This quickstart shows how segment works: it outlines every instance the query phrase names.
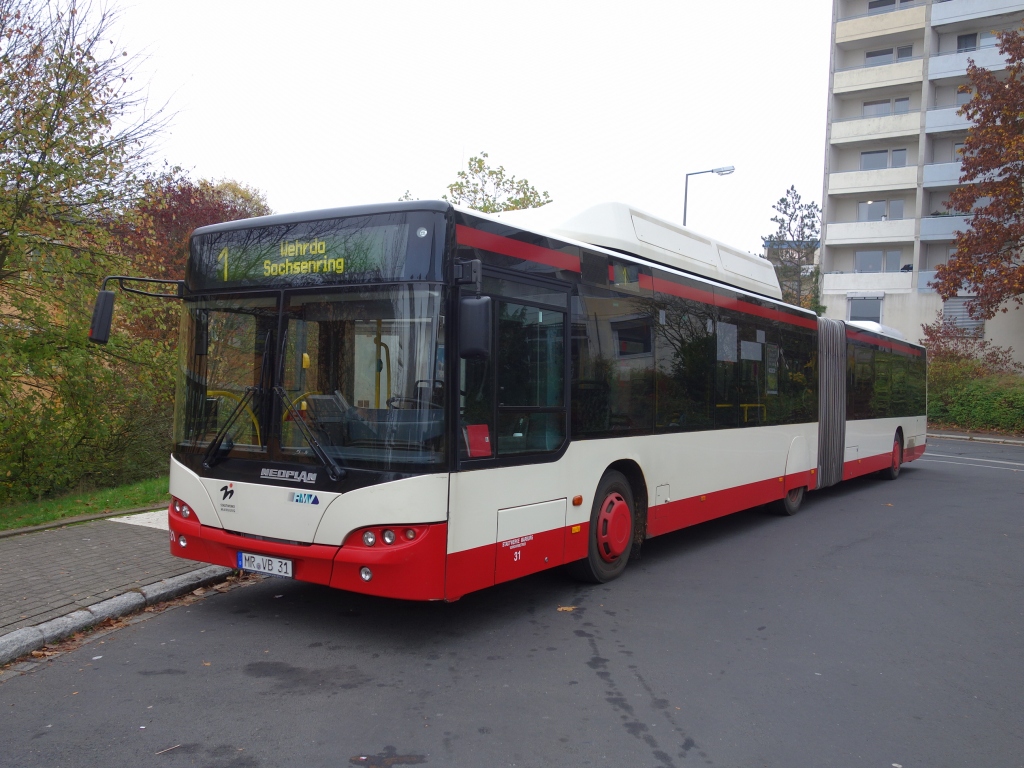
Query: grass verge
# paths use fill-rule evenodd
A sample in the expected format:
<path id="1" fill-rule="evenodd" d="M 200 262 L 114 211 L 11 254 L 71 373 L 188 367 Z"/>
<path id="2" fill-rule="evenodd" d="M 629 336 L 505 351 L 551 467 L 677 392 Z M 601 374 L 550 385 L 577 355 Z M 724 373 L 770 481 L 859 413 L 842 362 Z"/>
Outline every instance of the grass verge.
<path id="1" fill-rule="evenodd" d="M 168 478 L 164 476 L 118 487 L 70 494 L 54 499 L 10 505 L 0 509 L 0 531 L 48 523 L 71 517 L 139 508 L 169 503 Z"/>

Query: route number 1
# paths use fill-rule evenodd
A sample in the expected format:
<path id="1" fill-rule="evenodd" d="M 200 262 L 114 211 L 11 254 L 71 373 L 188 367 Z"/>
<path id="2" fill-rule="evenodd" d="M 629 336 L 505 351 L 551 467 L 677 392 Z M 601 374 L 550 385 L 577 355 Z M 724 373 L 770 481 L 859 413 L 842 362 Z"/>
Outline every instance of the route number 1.
<path id="1" fill-rule="evenodd" d="M 228 248 L 224 247 L 217 256 L 217 260 L 219 261 L 223 260 L 223 279 L 225 282 L 228 281 Z"/>

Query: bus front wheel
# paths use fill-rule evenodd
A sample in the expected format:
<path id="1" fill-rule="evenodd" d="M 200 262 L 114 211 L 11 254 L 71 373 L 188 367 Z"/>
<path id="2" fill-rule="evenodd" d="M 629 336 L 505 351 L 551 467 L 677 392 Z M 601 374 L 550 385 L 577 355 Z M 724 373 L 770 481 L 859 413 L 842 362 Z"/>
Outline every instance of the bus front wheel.
<path id="1" fill-rule="evenodd" d="M 603 583 L 618 577 L 626 567 L 633 545 L 636 521 L 634 500 L 631 487 L 625 476 L 616 471 L 608 471 L 599 484 L 592 509 L 589 532 L 588 555 L 585 559 L 569 564 L 569 570 L 578 579 L 593 583 Z"/>

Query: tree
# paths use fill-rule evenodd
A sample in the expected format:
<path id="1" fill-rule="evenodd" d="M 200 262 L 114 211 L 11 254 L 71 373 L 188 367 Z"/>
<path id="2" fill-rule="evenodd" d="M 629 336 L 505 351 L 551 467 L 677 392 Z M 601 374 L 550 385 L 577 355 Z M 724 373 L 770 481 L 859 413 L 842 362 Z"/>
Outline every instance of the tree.
<path id="1" fill-rule="evenodd" d="M 272 214 L 263 191 L 230 179 L 216 181 L 191 179 L 181 168 L 173 167 L 147 180 L 139 200 L 115 228 L 117 244 L 126 261 L 132 261 L 136 274 L 172 280 L 183 278 L 188 251 L 189 238 L 193 230 L 206 225 Z M 119 313 L 119 323 L 137 338 L 159 338 L 172 343 L 178 306 L 153 303 L 151 314 L 142 323 Z"/>
<path id="2" fill-rule="evenodd" d="M 775 267 L 784 300 L 792 304 L 810 309 L 820 314 L 825 310 L 820 303 L 818 269 L 815 263 L 815 254 L 820 244 L 821 210 L 815 201 L 805 203 L 792 185 L 783 196 L 772 207 L 778 213 L 770 220 L 778 226 L 775 233 L 763 239 L 766 256 Z"/>
<path id="3" fill-rule="evenodd" d="M 105 252 L 106 223 L 119 214 L 138 189 L 146 164 L 147 143 L 163 125 L 160 114 L 145 114 L 143 98 L 133 88 L 130 70 L 135 61 L 108 43 L 116 16 L 104 9 L 96 11 L 89 5 L 81 6 L 74 0 L 0 0 L 0 284 L 27 278 L 42 253 L 61 252 L 60 264 L 74 271 L 88 268 L 95 254 Z"/>
<path id="4" fill-rule="evenodd" d="M 540 207 L 552 202 L 547 192 L 539 192 L 525 179 L 517 179 L 513 176 L 507 176 L 504 167 L 492 168 L 487 163 L 488 154 L 482 151 L 479 156 L 471 157 L 466 170 L 460 170 L 457 175 L 457 181 L 448 186 L 448 194 L 441 199 L 487 213 Z"/>
<path id="5" fill-rule="evenodd" d="M 960 92 L 974 92 L 972 98 L 957 111 L 971 121 L 962 153 L 961 185 L 950 195 L 949 210 L 970 216 L 968 230 L 957 232 L 956 251 L 945 264 L 938 267 L 934 285 L 944 300 L 964 289 L 976 296 L 966 305 L 972 317 L 988 320 L 998 311 L 1007 311 L 1007 301 L 1024 304 L 1024 260 L 1021 255 L 1024 247 L 1024 29 L 997 33 L 999 50 L 1007 59 L 1006 72 L 998 74 L 977 66 L 969 58 L 967 73 L 968 84 L 960 86 Z"/>
<path id="6" fill-rule="evenodd" d="M 168 412 L 165 347 L 153 342 L 120 337 L 106 350 L 90 349 L 85 335 L 99 278 L 132 267 L 117 249 L 113 224 L 126 216 L 145 179 L 147 142 L 162 126 L 159 112 L 147 114 L 131 79 L 132 58 L 109 43 L 115 16 L 106 10 L 71 0 L 0 0 L 0 435 L 0 500 L 42 496 L 80 484 L 105 484 L 150 475 L 166 462 L 167 431 L 154 429 L 154 419 Z M 123 306 L 134 316 L 145 317 L 146 307 L 129 300 Z"/>

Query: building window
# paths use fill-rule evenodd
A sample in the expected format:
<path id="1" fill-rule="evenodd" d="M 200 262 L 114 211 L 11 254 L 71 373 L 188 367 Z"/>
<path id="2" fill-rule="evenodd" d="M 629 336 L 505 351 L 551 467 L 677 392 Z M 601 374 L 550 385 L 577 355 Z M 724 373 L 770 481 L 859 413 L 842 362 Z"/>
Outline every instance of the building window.
<path id="1" fill-rule="evenodd" d="M 863 102 L 863 114 L 865 117 L 886 116 L 891 114 L 891 100 L 879 100 L 877 101 Z"/>
<path id="2" fill-rule="evenodd" d="M 966 306 L 971 297 L 953 297 L 944 301 L 942 310 L 943 318 L 953 320 L 958 327 L 982 333 L 984 332 L 984 321 L 971 318 L 967 311 Z"/>
<path id="3" fill-rule="evenodd" d="M 973 92 L 969 91 L 965 92 L 960 92 L 959 89 L 956 94 L 955 101 L 956 105 L 960 106 L 970 102 L 973 97 Z"/>
<path id="4" fill-rule="evenodd" d="M 907 45 L 905 46 L 898 46 L 896 49 L 896 58 L 897 62 L 910 60 L 913 56 L 913 45 Z"/>
<path id="5" fill-rule="evenodd" d="M 893 100 L 876 100 L 863 102 L 863 117 L 887 116 L 893 114 L 905 114 L 910 112 L 910 97 L 901 97 Z"/>
<path id="6" fill-rule="evenodd" d="M 884 169 L 888 167 L 888 150 L 878 151 L 862 152 L 860 166 L 861 170 L 873 170 Z"/>
<path id="7" fill-rule="evenodd" d="M 860 170 L 874 170 L 885 169 L 889 167 L 896 168 L 901 167 L 905 167 L 907 163 L 907 150 L 903 148 L 891 150 L 891 163 L 890 161 L 890 150 L 881 150 L 862 152 L 860 156 Z"/>
<path id="8" fill-rule="evenodd" d="M 864 201 L 858 202 L 858 221 L 863 222 L 893 220 L 903 219 L 904 213 L 904 202 L 901 198 L 896 200 Z"/>
<path id="9" fill-rule="evenodd" d="M 868 9 L 869 14 L 887 12 L 895 9 L 896 5 L 896 0 L 869 0 Z"/>
<path id="10" fill-rule="evenodd" d="M 864 273 L 899 272 L 902 252 L 898 250 L 868 250 L 868 251 L 855 251 L 855 273 Z"/>
<path id="11" fill-rule="evenodd" d="M 877 66 L 889 64 L 893 63 L 893 48 L 872 51 L 865 52 L 865 62 L 866 66 Z"/>
<path id="12" fill-rule="evenodd" d="M 953 153 L 952 157 L 954 162 L 961 162 L 964 153 L 965 147 L 965 143 L 954 143 L 953 148 Z"/>
<path id="13" fill-rule="evenodd" d="M 881 323 L 881 309 L 882 299 L 878 298 L 848 298 L 849 310 L 849 321 L 868 321 Z"/>
<path id="14" fill-rule="evenodd" d="M 966 52 L 975 50 L 977 48 L 978 38 L 977 33 L 970 33 L 968 34 L 962 34 L 957 36 L 957 52 Z"/>

